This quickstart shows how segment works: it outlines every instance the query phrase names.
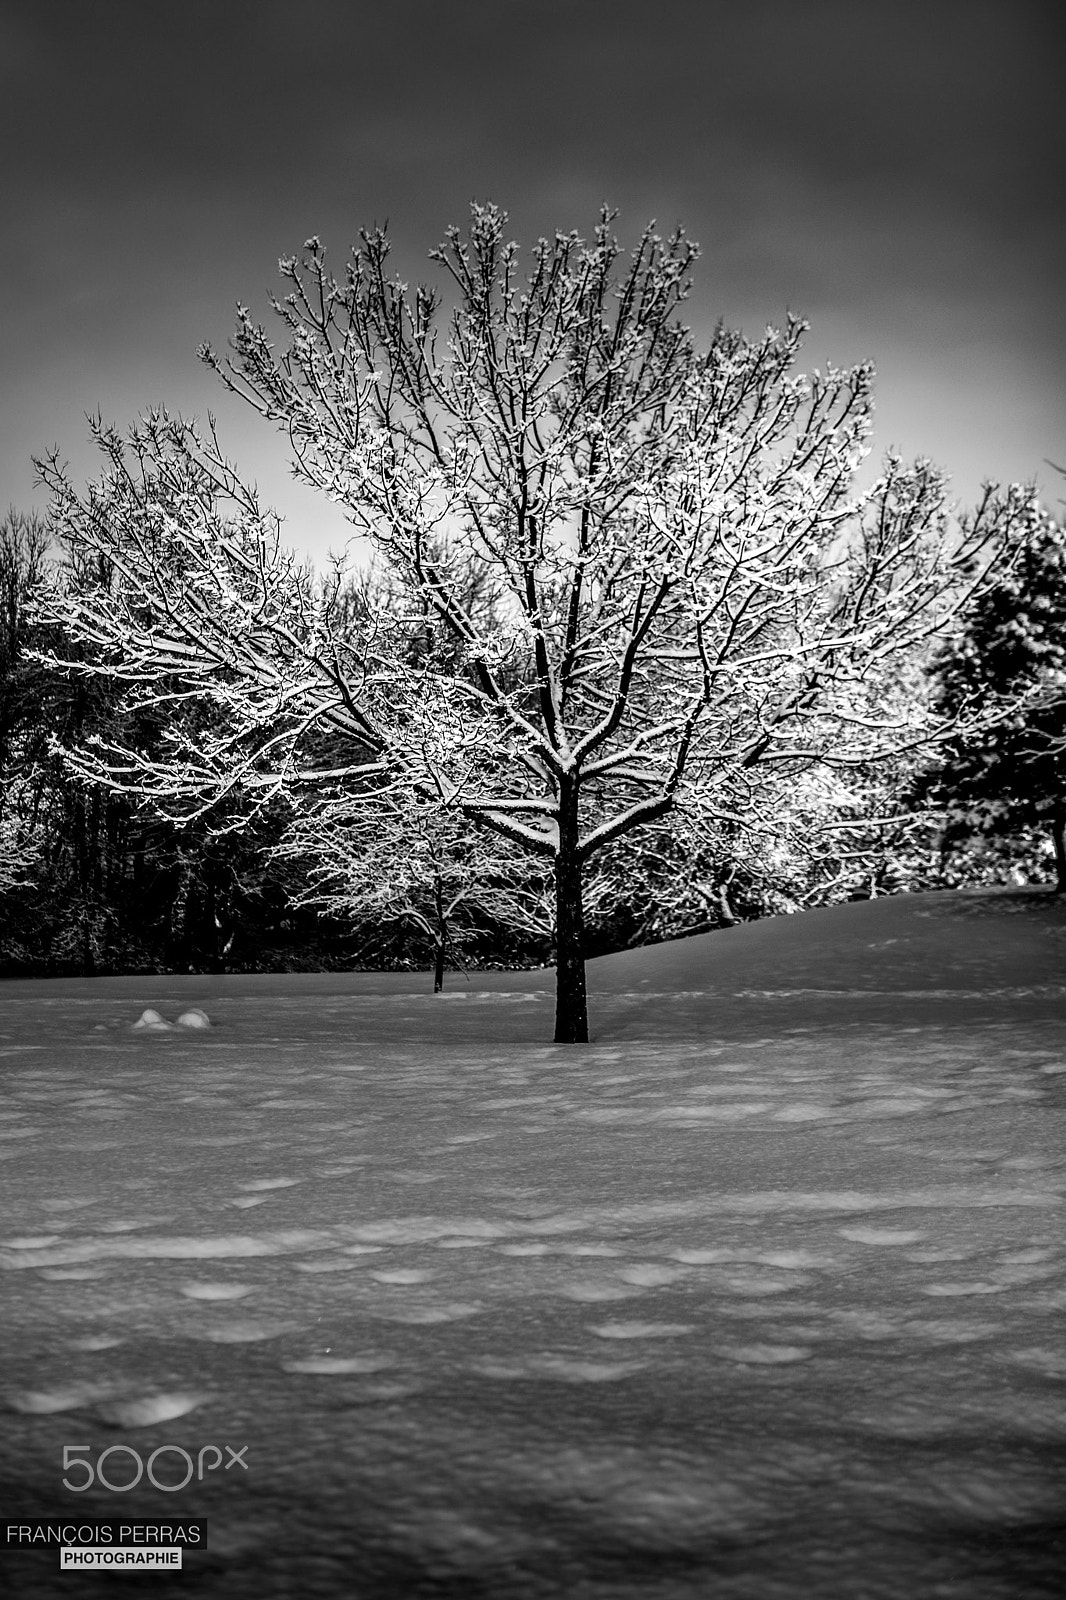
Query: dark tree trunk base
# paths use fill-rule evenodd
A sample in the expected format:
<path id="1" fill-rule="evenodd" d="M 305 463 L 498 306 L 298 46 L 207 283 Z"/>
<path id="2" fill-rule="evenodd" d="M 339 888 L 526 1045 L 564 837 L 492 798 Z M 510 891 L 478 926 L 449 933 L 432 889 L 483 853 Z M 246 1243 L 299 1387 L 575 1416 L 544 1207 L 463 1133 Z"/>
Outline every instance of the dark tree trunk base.
<path id="1" fill-rule="evenodd" d="M 554 1043 L 588 1043 L 588 1024 L 585 968 L 582 881 L 583 864 L 579 856 L 578 788 L 576 783 L 562 786 L 559 801 L 559 847 L 555 865 L 556 885 L 556 934 L 557 968 L 556 1015 Z"/>
<path id="2" fill-rule="evenodd" d="M 443 991 L 448 931 L 447 919 L 444 906 L 442 880 L 439 872 L 435 876 L 434 893 L 437 933 L 435 950 L 434 993 L 439 993 Z"/>

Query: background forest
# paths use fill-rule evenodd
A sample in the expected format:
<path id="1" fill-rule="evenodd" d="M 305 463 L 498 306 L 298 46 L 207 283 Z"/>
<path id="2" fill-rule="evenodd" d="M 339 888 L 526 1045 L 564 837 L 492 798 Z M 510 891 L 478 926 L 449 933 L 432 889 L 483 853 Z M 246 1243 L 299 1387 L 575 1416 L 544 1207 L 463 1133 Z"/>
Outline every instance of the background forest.
<path id="1" fill-rule="evenodd" d="M 435 893 L 445 895 L 451 962 L 468 967 L 541 964 L 553 957 L 549 885 L 528 883 L 524 908 L 456 871 L 435 881 L 432 860 L 400 862 L 388 838 L 350 840 L 342 871 L 322 878 L 320 859 L 283 840 L 286 824 L 280 804 L 219 833 L 204 820 L 179 826 L 127 795 L 90 782 L 64 762 L 63 746 L 130 735 L 120 687 L 51 665 L 41 654 L 67 655 L 76 647 L 34 614 L 34 596 L 46 578 L 76 585 L 80 579 L 52 546 L 44 518 L 12 509 L 0 522 L 0 969 L 4 976 L 203 971 L 289 971 L 432 966 L 439 953 Z M 622 840 L 600 864 L 585 902 L 589 955 L 846 900 L 973 884 L 1061 884 L 1065 711 L 1060 698 L 1066 648 L 1066 539 L 1047 521 L 1018 572 L 964 619 L 953 641 L 916 668 L 915 685 L 944 695 L 1028 693 L 1031 707 L 997 731 L 930 759 L 869 770 L 850 783 L 779 794 L 760 832 L 647 828 Z M 1046 705 L 1038 714 L 1030 700 L 1040 692 Z"/>

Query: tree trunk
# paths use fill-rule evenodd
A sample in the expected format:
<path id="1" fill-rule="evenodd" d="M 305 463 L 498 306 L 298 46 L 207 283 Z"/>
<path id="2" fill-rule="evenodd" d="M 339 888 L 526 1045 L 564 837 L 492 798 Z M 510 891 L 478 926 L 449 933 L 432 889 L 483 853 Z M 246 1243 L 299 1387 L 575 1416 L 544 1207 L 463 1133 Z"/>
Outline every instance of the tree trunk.
<path id="1" fill-rule="evenodd" d="M 1055 812 L 1052 821 L 1052 835 L 1054 843 L 1057 875 L 1056 893 L 1066 893 L 1066 810 Z"/>
<path id="2" fill-rule="evenodd" d="M 436 926 L 434 982 L 434 994 L 440 993 L 443 989 L 444 982 L 447 936 L 447 921 L 443 901 L 443 887 L 439 872 L 434 883 Z"/>
<path id="3" fill-rule="evenodd" d="M 578 811 L 578 782 L 565 782 L 561 785 L 559 801 L 559 841 L 555 869 L 556 891 L 556 942 L 557 978 L 555 1043 L 588 1043 L 588 1029 L 584 950 L 584 930 L 582 888 L 583 865 L 578 855 L 579 826 Z"/>

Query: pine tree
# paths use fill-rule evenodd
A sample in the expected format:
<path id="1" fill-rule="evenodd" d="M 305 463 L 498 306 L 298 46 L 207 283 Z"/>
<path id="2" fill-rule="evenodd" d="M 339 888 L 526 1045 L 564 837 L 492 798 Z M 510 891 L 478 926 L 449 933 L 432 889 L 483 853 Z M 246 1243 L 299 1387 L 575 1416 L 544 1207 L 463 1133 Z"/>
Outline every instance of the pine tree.
<path id="1" fill-rule="evenodd" d="M 1066 531 L 1043 512 L 1034 512 L 1019 557 L 996 583 L 975 597 L 963 620 L 962 633 L 940 652 L 931 671 L 939 709 L 955 715 L 976 708 L 989 722 L 985 730 L 946 744 L 937 765 L 925 773 L 922 785 L 925 794 L 943 806 L 949 819 L 944 841 L 948 849 L 976 835 L 1002 837 L 1033 826 L 1049 829 L 1054 848 L 1058 892 L 1066 892 Z"/>

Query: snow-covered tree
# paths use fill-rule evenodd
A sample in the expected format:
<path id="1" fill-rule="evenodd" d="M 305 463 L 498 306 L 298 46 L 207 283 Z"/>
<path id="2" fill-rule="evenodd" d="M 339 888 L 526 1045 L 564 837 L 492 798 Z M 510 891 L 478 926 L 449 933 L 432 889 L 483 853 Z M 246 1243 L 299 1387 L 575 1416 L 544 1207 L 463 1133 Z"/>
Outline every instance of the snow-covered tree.
<path id="1" fill-rule="evenodd" d="M 390 926 L 413 929 L 432 952 L 435 992 L 441 992 L 449 959 L 461 963 L 463 950 L 490 933 L 537 931 L 550 938 L 550 900 L 536 878 L 523 871 L 518 849 L 498 835 L 471 825 L 461 812 L 417 791 L 381 791 L 372 806 L 361 793 L 342 784 L 306 794 L 273 854 L 296 864 L 306 876 L 296 903 L 317 907 L 344 919 L 372 926 L 377 937 Z"/>
<path id="2" fill-rule="evenodd" d="M 29 657 L 30 629 L 26 617 L 34 596 L 44 580 L 48 543 L 46 526 L 43 517 L 11 508 L 0 520 L 0 892 L 22 882 L 38 858 L 42 844 L 39 785 L 35 780 L 34 767 L 45 741 L 39 717 L 42 699 L 42 667 Z"/>
<path id="3" fill-rule="evenodd" d="M 938 882 L 937 818 L 928 808 L 902 799 L 914 762 L 901 758 L 846 770 L 817 766 L 804 771 L 756 767 L 750 773 L 741 822 L 676 811 L 655 824 L 619 840 L 596 857 L 588 884 L 596 900 L 589 922 L 591 941 L 602 948 L 605 936 L 615 943 L 638 944 L 730 926 L 752 918 L 793 912 L 855 898 L 866 898 Z"/>
<path id="4" fill-rule="evenodd" d="M 985 715 L 985 726 L 949 742 L 924 777 L 920 790 L 943 806 L 948 818 L 946 841 L 949 847 L 978 836 L 1010 836 L 1038 825 L 1048 831 L 1053 847 L 1058 891 L 1066 893 L 1066 531 L 1046 513 L 1032 516 L 1015 562 L 995 582 L 976 595 L 967 609 L 960 632 L 937 656 L 932 673 L 936 705 L 947 716 L 976 707 Z"/>
<path id="5" fill-rule="evenodd" d="M 111 587 L 59 605 L 64 623 L 141 695 L 226 708 L 195 740 L 176 731 L 168 761 L 99 749 L 84 768 L 173 804 L 204 804 L 239 787 L 269 793 L 309 781 L 308 738 L 326 730 L 337 776 L 370 808 L 410 786 L 524 849 L 554 873 L 558 1041 L 586 1040 L 584 893 L 590 862 L 616 841 L 683 808 L 743 831 L 754 768 L 773 768 L 778 784 L 817 768 L 851 769 L 942 735 L 945 722 L 902 691 L 898 664 L 937 637 L 985 576 L 1030 505 L 1020 490 L 993 497 L 953 527 L 939 473 L 890 457 L 875 484 L 857 494 L 854 481 L 870 428 L 872 368 L 797 371 L 805 324 L 794 318 L 754 339 L 720 328 L 702 349 L 679 319 L 697 252 L 680 230 L 665 240 L 648 228 L 627 257 L 605 211 L 589 244 L 570 232 L 536 242 L 526 272 L 498 209 L 475 205 L 468 234 L 453 229 L 434 256 L 454 305 L 442 328 L 440 294 L 390 278 L 385 233 L 366 232 L 338 281 L 317 239 L 280 266 L 289 291 L 275 306 L 288 342 L 281 352 L 242 308 L 230 360 L 203 352 L 226 383 L 286 433 L 296 474 L 336 500 L 394 577 L 401 603 L 345 635 L 335 617 L 341 574 L 318 580 L 279 547 L 276 529 L 210 438 L 156 415 L 124 441 L 98 426 L 108 471 L 83 499 L 55 460 L 42 463 L 59 535 L 94 551 L 112 575 Z M 470 569 L 485 579 L 470 601 Z"/>

